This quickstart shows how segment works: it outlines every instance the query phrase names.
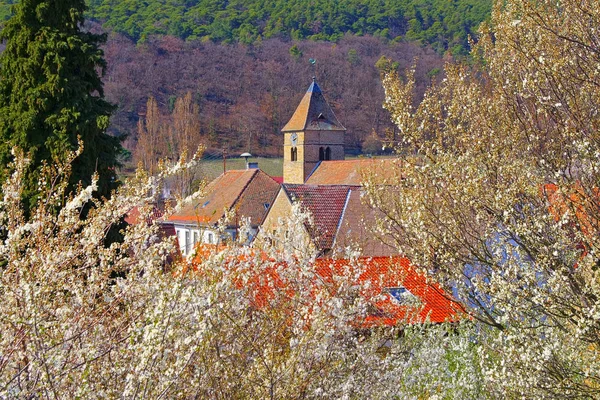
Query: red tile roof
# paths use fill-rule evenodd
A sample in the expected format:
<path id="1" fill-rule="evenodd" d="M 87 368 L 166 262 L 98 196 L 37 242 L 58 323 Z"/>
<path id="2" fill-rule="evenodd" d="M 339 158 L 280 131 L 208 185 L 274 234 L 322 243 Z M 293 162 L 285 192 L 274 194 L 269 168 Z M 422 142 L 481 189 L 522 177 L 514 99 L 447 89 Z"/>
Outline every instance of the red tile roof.
<path id="1" fill-rule="evenodd" d="M 546 198 L 550 205 L 549 210 L 557 222 L 568 212 L 573 214 L 575 218 L 571 219 L 571 224 L 576 223 L 583 234 L 587 236 L 596 235 L 600 232 L 600 220 L 597 216 L 597 211 L 600 205 L 600 188 L 586 189 L 581 183 L 577 183 L 561 190 L 556 184 L 547 184 L 542 187 L 542 195 Z"/>
<path id="2" fill-rule="evenodd" d="M 417 271 L 407 258 L 399 256 L 392 257 L 360 257 L 357 262 L 360 274 L 358 278 L 358 282 L 362 288 L 361 294 L 376 306 L 377 311 L 368 317 L 366 322 L 381 325 L 394 325 L 399 322 L 420 323 L 427 321 L 438 323 L 458 320 L 465 311 L 464 307 L 445 292 L 438 283 L 432 282 L 423 274 Z M 341 259 L 336 260 L 328 259 L 317 259 L 315 265 L 319 274 L 324 277 L 332 276 L 334 270 L 341 271 L 346 270 L 353 265 L 349 260 Z M 421 306 L 409 305 L 400 303 L 389 293 L 387 289 L 403 287 L 420 301 Z"/>
<path id="3" fill-rule="evenodd" d="M 300 202 L 305 209 L 310 212 L 313 218 L 313 226 L 308 228 L 310 234 L 318 248 L 322 250 L 331 249 L 338 229 L 349 191 L 353 187 L 347 185 L 329 186 L 313 185 L 285 184 L 281 186 L 289 198 L 292 202 Z"/>
<path id="4" fill-rule="evenodd" d="M 456 321 L 467 315 L 463 305 L 454 300 L 437 283 L 433 282 L 420 272 L 404 257 L 386 257 L 360 258 L 354 262 L 344 259 L 317 259 L 312 265 L 315 271 L 314 285 L 326 284 L 334 288 L 338 281 L 333 277 L 342 275 L 358 277 L 350 280 L 352 284 L 358 286 L 360 296 L 371 305 L 370 311 L 364 319 L 359 322 L 361 327 L 378 326 L 392 326 L 405 321 L 410 324 L 428 322 L 438 323 Z M 270 261 L 263 253 L 257 256 L 242 257 L 225 262 L 231 267 L 246 269 L 251 274 L 239 284 L 246 289 L 256 308 L 268 307 L 277 293 L 293 298 L 295 289 L 286 285 L 284 278 L 278 272 L 279 268 L 290 268 L 291 264 Z M 392 288 L 404 288 L 415 298 L 416 302 L 401 303 L 388 292 Z M 201 260 L 208 255 L 200 250 L 196 259 L 196 271 L 201 271 Z M 259 270 L 251 266 L 253 260 L 263 263 L 268 261 L 273 264 Z"/>
<path id="5" fill-rule="evenodd" d="M 360 159 L 350 160 L 322 161 L 308 178 L 305 184 L 326 185 L 362 185 L 363 173 L 374 173 L 385 178 L 392 176 L 399 171 L 395 166 L 399 161 L 399 159 L 393 158 L 379 158 L 375 159 Z"/>
<path id="6" fill-rule="evenodd" d="M 159 235 L 163 238 L 167 237 L 176 236 L 175 228 L 172 223 L 166 223 L 162 221 L 163 211 L 155 205 L 152 208 L 151 213 L 146 219 L 145 224 L 150 225 L 156 221 L 161 219 L 159 226 Z M 135 206 L 127 213 L 124 219 L 127 224 L 131 225 L 136 225 L 142 222 L 140 215 L 139 207 Z"/>
<path id="7" fill-rule="evenodd" d="M 258 170 L 237 200 L 234 206 L 238 218 L 249 218 L 252 226 L 256 226 L 261 225 L 264 220 L 271 205 L 274 201 L 280 188 L 280 184 L 264 172 Z"/>
<path id="8" fill-rule="evenodd" d="M 135 225 L 141 222 L 140 217 L 139 207 L 135 206 L 127 213 L 124 219 L 129 225 Z M 150 224 L 154 221 L 159 219 L 163 216 L 163 212 L 157 207 L 153 206 L 151 214 L 147 219 L 146 217 L 146 224 Z"/>
<path id="9" fill-rule="evenodd" d="M 236 221 L 243 217 L 251 218 L 252 225 L 260 225 L 264 219 L 268 208 L 265 204 L 272 203 L 280 187 L 278 183 L 259 169 L 249 169 L 245 170 L 231 170 L 224 173 L 207 185 L 204 189 L 204 196 L 183 208 L 178 212 L 169 217 L 169 222 L 180 223 L 192 223 L 207 225 L 215 225 L 224 215 L 225 210 L 235 210 L 238 218 L 230 225 L 237 225 Z"/>

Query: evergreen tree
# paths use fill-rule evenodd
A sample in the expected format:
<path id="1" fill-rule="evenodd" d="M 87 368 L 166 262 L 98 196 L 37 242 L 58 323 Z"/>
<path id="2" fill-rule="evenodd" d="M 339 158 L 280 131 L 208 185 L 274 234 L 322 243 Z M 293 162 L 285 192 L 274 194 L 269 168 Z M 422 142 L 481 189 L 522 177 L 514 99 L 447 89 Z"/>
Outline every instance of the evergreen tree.
<path id="1" fill-rule="evenodd" d="M 54 163 L 63 159 L 68 152 L 77 148 L 79 136 L 84 144 L 83 153 L 73 162 L 70 182 L 73 188 L 80 182 L 85 185 L 90 183 L 94 171 L 99 175 L 98 196 L 109 196 L 111 190 L 117 186 L 115 168 L 119 165 L 117 157 L 122 148 L 119 139 L 106 134 L 110 116 L 115 107 L 104 99 L 103 85 L 98 72 L 103 73 L 106 65 L 99 45 L 107 38 L 82 30 L 85 6 L 84 0 L 22 0 L 14 8 L 13 15 L 0 34 L 0 40 L 6 41 L 6 48 L 0 57 L 0 166 L 0 182 L 4 181 L 6 173 L 5 168 L 11 160 L 11 148 L 16 145 L 28 153 L 31 161 L 26 179 L 25 202 L 31 208 L 37 199 L 37 182 L 43 162 Z"/>

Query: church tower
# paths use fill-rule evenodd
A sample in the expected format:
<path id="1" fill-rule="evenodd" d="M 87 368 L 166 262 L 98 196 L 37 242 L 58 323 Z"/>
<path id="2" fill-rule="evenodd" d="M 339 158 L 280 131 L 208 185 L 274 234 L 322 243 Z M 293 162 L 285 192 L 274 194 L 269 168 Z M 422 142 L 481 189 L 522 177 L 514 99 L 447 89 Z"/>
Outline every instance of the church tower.
<path id="1" fill-rule="evenodd" d="M 284 134 L 284 148 L 283 179 L 284 183 L 303 184 L 320 161 L 331 160 L 344 160 L 344 135 L 346 130 L 337 119 L 324 97 L 314 77 L 312 83 L 289 121 L 282 130 Z"/>

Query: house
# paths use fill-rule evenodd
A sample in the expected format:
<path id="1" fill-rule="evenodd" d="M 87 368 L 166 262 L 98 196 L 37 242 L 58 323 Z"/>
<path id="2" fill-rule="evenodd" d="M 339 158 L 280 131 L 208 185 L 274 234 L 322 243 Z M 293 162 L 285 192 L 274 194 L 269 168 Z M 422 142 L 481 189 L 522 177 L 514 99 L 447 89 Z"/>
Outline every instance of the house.
<path id="1" fill-rule="evenodd" d="M 132 225 L 136 225 L 141 223 L 145 223 L 148 225 L 150 225 L 156 221 L 160 221 L 159 234 L 162 238 L 167 237 L 174 236 L 175 232 L 173 224 L 162 221 L 163 217 L 163 212 L 160 207 L 156 204 L 151 204 L 150 206 L 151 208 L 149 217 L 143 218 L 140 215 L 140 208 L 136 206 L 131 209 L 125 216 L 124 220 L 127 224 Z"/>
<path id="2" fill-rule="evenodd" d="M 310 212 L 313 223 L 304 225 L 302 242 L 308 243 L 321 257 L 340 256 L 344 257 L 349 250 L 360 250 L 360 254 L 364 256 L 388 256 L 397 254 L 395 248 L 372 233 L 367 227 L 373 225 L 377 216 L 377 211 L 369 208 L 361 201 L 362 191 L 361 187 L 356 185 L 314 185 L 282 184 L 280 189 L 263 223 L 258 238 L 259 243 L 267 239 L 270 241 L 274 239 L 282 245 L 288 239 L 288 232 L 277 228 L 282 225 L 283 220 L 292 213 L 293 204 L 299 203 L 303 210 Z"/>
<path id="3" fill-rule="evenodd" d="M 245 293 L 255 308 L 259 309 L 290 303 L 301 289 L 304 295 L 313 296 L 322 289 L 327 293 L 336 293 L 339 285 L 357 289 L 354 295 L 358 296 L 368 303 L 367 314 L 357 317 L 357 327 L 394 326 L 400 323 L 414 324 L 428 322 L 434 323 L 455 322 L 467 315 L 464 306 L 455 300 L 438 285 L 414 267 L 407 258 L 399 256 L 391 257 L 363 257 L 353 260 L 320 258 L 313 261 L 309 265 L 270 260 L 264 253 L 250 255 L 228 258 L 223 261 L 226 268 L 235 268 L 240 281 L 237 287 Z M 193 266 L 196 273 L 203 273 L 203 259 L 207 253 L 200 249 L 196 255 Z M 304 278 L 298 279 L 292 268 L 302 268 L 302 277 L 311 277 L 307 282 Z M 306 274 L 306 268 L 312 269 L 314 275 Z M 261 263 L 260 269 L 253 263 L 253 259 Z M 340 280 L 341 276 L 349 279 Z"/>
<path id="4" fill-rule="evenodd" d="M 393 326 L 401 322 L 411 324 L 429 322 L 435 323 L 454 322 L 466 316 L 466 310 L 463 305 L 455 300 L 436 283 L 431 281 L 430 277 L 418 271 L 407 258 L 400 256 L 392 257 L 361 257 L 354 261 L 346 259 L 316 259 L 315 264 L 317 274 L 325 279 L 330 279 L 336 271 L 343 271 L 352 270 L 353 266 L 358 271 L 356 285 L 361 288 L 360 295 L 371 303 L 372 307 L 370 313 L 366 317 L 364 323 L 368 325 L 384 325 Z"/>
<path id="5" fill-rule="evenodd" d="M 304 237 L 302 241 L 308 243 L 322 255 L 330 255 L 351 189 L 356 187 L 345 185 L 327 186 L 290 184 L 283 183 L 263 223 L 259 236 L 262 240 L 268 236 L 270 240 L 274 238 L 281 244 L 288 239 L 288 232 L 276 229 L 282 225 L 283 220 L 291 215 L 293 204 L 299 202 L 306 211 L 310 212 L 312 219 L 312 223 L 304 225 L 303 233 Z"/>
<path id="6" fill-rule="evenodd" d="M 342 256 L 352 249 L 360 249 L 364 256 L 380 256 L 397 254 L 390 239 L 384 244 L 380 237 L 369 231 L 369 227 L 374 225 L 377 217 L 381 217 L 379 212 L 369 207 L 363 199 L 363 177 L 373 173 L 386 178 L 397 172 L 398 159 L 368 159 L 344 160 L 344 137 L 346 130 L 335 116 L 314 77 L 312 82 L 291 118 L 282 130 L 284 141 L 283 184 L 262 226 L 259 243 L 267 238 L 282 243 L 288 239 L 285 231 L 277 233 L 283 219 L 291 214 L 293 204 L 299 204 L 303 210 L 310 212 L 313 218 L 312 226 L 304 225 L 306 240 L 323 256 Z"/>
<path id="7" fill-rule="evenodd" d="M 167 222 L 173 224 L 182 255 L 188 255 L 197 243 L 219 244 L 236 238 L 243 219 L 249 220 L 250 226 L 250 240 L 253 238 L 266 215 L 279 190 L 280 186 L 276 181 L 259 169 L 227 170 L 204 188 L 202 192 L 202 196 L 170 216 Z M 219 229 L 220 223 L 224 229 Z"/>

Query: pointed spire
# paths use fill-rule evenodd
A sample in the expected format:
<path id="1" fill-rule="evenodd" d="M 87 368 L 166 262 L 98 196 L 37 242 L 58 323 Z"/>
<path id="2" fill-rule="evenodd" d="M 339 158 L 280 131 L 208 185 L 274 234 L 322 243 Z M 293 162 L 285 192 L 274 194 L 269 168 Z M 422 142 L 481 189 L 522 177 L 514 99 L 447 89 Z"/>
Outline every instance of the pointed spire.
<path id="1" fill-rule="evenodd" d="M 299 104 L 292 117 L 282 130 L 282 132 L 288 132 L 308 130 L 328 130 L 343 131 L 347 130 L 343 126 L 337 119 L 324 97 L 316 81 L 316 77 L 313 77 L 313 81 Z"/>

